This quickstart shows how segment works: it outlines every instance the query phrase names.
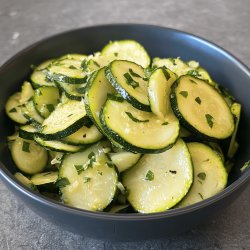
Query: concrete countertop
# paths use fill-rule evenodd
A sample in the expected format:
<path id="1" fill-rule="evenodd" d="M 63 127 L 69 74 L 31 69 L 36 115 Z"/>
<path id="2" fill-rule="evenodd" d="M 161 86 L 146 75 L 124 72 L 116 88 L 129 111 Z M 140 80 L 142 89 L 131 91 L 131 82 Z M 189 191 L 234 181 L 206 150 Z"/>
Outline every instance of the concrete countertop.
<path id="1" fill-rule="evenodd" d="M 64 0 L 43 1 L 21 0 L 0 0 L 0 65 L 20 50 L 40 39 L 56 33 L 75 28 L 97 24 L 112 23 L 141 23 L 154 24 L 183 30 L 205 38 L 221 46 L 233 54 L 250 67 L 250 31 L 249 27 L 250 19 L 250 5 L 249 0 L 229 0 L 205 1 L 201 0 L 175 1 L 145 0 L 147 1 L 105 0 L 96 1 L 86 0 L 74 0 L 70 1 Z M 250 205 L 250 185 L 242 194 L 237 201 L 212 220 L 178 236 L 162 240 L 126 243 L 113 243 L 87 238 L 70 233 L 46 221 L 38 216 L 12 195 L 0 180 L 0 250 L 59 249 L 87 249 L 131 249 L 135 250 L 146 249 L 250 249 L 250 221 L 249 217 Z"/>

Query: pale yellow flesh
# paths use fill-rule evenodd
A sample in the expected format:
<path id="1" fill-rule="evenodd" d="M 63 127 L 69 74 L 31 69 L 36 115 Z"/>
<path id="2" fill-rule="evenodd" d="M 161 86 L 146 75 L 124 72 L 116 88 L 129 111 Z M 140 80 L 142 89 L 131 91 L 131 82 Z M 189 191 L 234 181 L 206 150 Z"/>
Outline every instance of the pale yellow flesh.
<path id="1" fill-rule="evenodd" d="M 52 134 L 67 128 L 69 126 L 73 124 L 77 121 L 85 116 L 86 114 L 85 106 L 83 101 L 76 101 L 72 100 L 63 104 L 59 104 L 53 112 L 52 112 L 48 118 L 46 118 L 42 124 L 43 128 L 42 133 Z"/>
<path id="2" fill-rule="evenodd" d="M 111 67 L 112 73 L 116 80 L 123 89 L 125 89 L 128 94 L 136 99 L 136 100 L 145 105 L 149 105 L 148 96 L 148 90 L 147 81 L 146 81 L 141 78 L 145 77 L 144 69 L 138 65 L 134 63 L 127 61 L 117 61 L 113 62 Z M 138 87 L 134 88 L 126 82 L 126 78 L 124 76 L 125 73 L 129 73 L 129 69 L 132 69 L 133 72 L 141 76 L 142 77 L 136 77 L 131 75 L 131 76 L 139 85 Z"/>
<path id="3" fill-rule="evenodd" d="M 172 112 L 169 97 L 171 90 L 171 86 L 176 79 L 176 78 L 175 74 L 170 71 L 171 70 L 166 69 L 170 76 L 171 77 L 167 80 L 161 68 L 154 70 L 149 80 L 148 93 L 150 105 L 152 112 L 156 115 L 160 117 L 164 117 L 170 112 Z"/>
<path id="4" fill-rule="evenodd" d="M 128 142 L 133 145 L 142 148 L 154 149 L 163 148 L 170 144 L 175 142 L 179 132 L 179 123 L 177 119 L 173 116 L 169 116 L 163 119 L 161 119 L 152 113 L 139 110 L 135 108 L 131 105 L 125 101 L 121 103 L 109 99 L 105 106 L 104 113 L 104 118 L 107 126 Z M 131 113 L 136 119 L 142 120 L 148 120 L 148 122 L 135 122 L 125 113 L 127 112 Z M 168 125 L 161 125 L 166 122 L 168 122 Z"/>
<path id="5" fill-rule="evenodd" d="M 41 172 L 45 167 L 48 160 L 48 155 L 46 150 L 42 147 L 37 144 L 33 141 L 23 139 L 18 137 L 15 141 L 11 143 L 11 149 L 10 147 L 12 158 L 18 168 L 23 172 L 27 174 L 35 174 Z M 23 145 L 24 141 L 28 143 L 29 143 L 29 151 L 31 152 L 27 152 L 23 151 Z"/>
<path id="6" fill-rule="evenodd" d="M 112 86 L 107 80 L 105 76 L 104 69 L 100 69 L 95 79 L 95 81 L 92 85 L 90 90 L 87 92 L 85 97 L 88 101 L 90 109 L 91 109 L 91 113 L 97 124 L 101 127 L 101 125 L 99 117 L 100 112 L 103 106 L 107 99 L 107 93 L 112 94 L 116 93 L 115 89 Z M 102 89 L 102 91 L 98 90 Z"/>
<path id="7" fill-rule="evenodd" d="M 223 164 L 221 157 L 214 151 L 209 147 L 201 143 L 188 143 L 188 148 L 191 155 L 192 160 L 194 168 L 194 182 L 189 192 L 186 196 L 178 205 L 178 207 L 185 207 L 201 201 L 208 198 L 213 196 L 218 193 L 224 189 L 227 183 L 227 173 Z M 201 173 L 205 173 L 205 179 L 203 180 L 197 176 Z"/>
<path id="8" fill-rule="evenodd" d="M 183 76 L 180 81 L 175 91 L 177 96 L 178 108 L 185 120 L 201 133 L 211 137 L 221 139 L 229 137 L 233 132 L 234 128 L 234 124 L 233 117 L 228 106 L 221 95 L 213 88 L 205 82 L 196 78 L 188 76 Z M 213 119 L 213 125 L 211 128 L 206 118 L 206 114 L 212 115 Z M 184 91 L 188 93 L 187 97 L 182 96 L 180 93 Z M 201 103 L 199 104 L 194 100 L 199 96 Z M 195 83 L 191 82 L 195 80 Z"/>
<path id="9" fill-rule="evenodd" d="M 62 198 L 66 204 L 79 208 L 89 210 L 101 210 L 107 206 L 112 200 L 114 196 L 116 189 L 117 175 L 114 168 L 109 167 L 106 163 L 108 160 L 106 155 L 99 149 L 94 146 L 87 149 L 86 151 L 73 154 L 66 156 L 61 167 L 60 172 L 60 178 L 65 177 L 69 179 L 70 184 L 63 188 L 62 193 Z M 88 155 L 93 151 L 96 155 L 96 163 L 94 163 L 92 168 L 88 168 L 79 175 L 74 165 L 82 165 L 87 164 L 89 160 Z M 89 177 L 90 179 L 88 182 L 86 181 Z"/>
<path id="10" fill-rule="evenodd" d="M 45 120 L 44 119 L 37 111 L 34 104 L 33 100 L 31 100 L 24 105 L 26 106 L 23 106 L 21 110 L 22 110 L 23 114 L 27 115 L 30 118 L 40 123 L 41 123 Z"/>
<path id="11" fill-rule="evenodd" d="M 42 172 L 44 173 L 39 173 L 32 176 L 31 178 L 31 182 L 35 185 L 41 185 L 51 183 L 55 183 L 57 181 L 58 177 L 58 172 Z"/>
<path id="12" fill-rule="evenodd" d="M 128 199 L 132 206 L 138 211 L 142 213 L 151 213 L 164 211 L 170 208 L 180 201 L 187 193 L 192 183 L 193 177 L 192 162 L 186 145 L 180 138 L 175 145 L 171 149 L 159 154 L 152 154 L 144 155 L 134 167 L 124 172 L 123 179 L 123 184 L 127 189 L 129 194 Z M 154 176 L 153 180 L 146 180 L 146 176 L 149 171 L 153 172 Z M 175 174 L 170 172 L 176 170 Z"/>

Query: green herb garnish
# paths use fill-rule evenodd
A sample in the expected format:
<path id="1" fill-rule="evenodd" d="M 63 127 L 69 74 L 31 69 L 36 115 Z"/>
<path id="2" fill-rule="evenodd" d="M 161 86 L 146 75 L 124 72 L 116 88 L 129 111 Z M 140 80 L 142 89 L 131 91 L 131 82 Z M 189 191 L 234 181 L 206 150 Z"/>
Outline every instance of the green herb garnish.
<path id="1" fill-rule="evenodd" d="M 169 58 L 169 59 L 173 64 L 175 67 L 177 65 L 175 61 L 175 58 Z"/>
<path id="2" fill-rule="evenodd" d="M 163 66 L 162 69 L 164 75 L 167 81 L 168 80 L 171 78 L 171 77 L 165 66 Z"/>
<path id="3" fill-rule="evenodd" d="M 92 60 L 95 65 L 100 68 L 100 63 L 99 65 L 96 61 Z"/>
<path id="4" fill-rule="evenodd" d="M 74 65 L 70 65 L 69 68 L 70 69 L 77 69 Z"/>
<path id="5" fill-rule="evenodd" d="M 202 180 L 204 181 L 206 178 L 206 173 L 202 172 L 201 172 L 197 174 L 197 177 Z"/>
<path id="6" fill-rule="evenodd" d="M 202 200 L 204 200 L 203 195 L 200 193 L 197 194 L 201 197 Z"/>
<path id="7" fill-rule="evenodd" d="M 23 141 L 22 150 L 22 151 L 27 152 L 29 153 L 30 151 L 30 143 L 25 141 Z"/>
<path id="8" fill-rule="evenodd" d="M 55 185 L 57 186 L 55 187 L 62 188 L 63 188 L 70 184 L 69 180 L 67 179 L 69 178 L 64 177 L 59 179 L 58 179 Z"/>
<path id="9" fill-rule="evenodd" d="M 196 77 L 201 75 L 199 73 L 197 70 L 189 70 L 187 73 L 188 75 Z M 196 83 L 195 81 L 194 83 Z"/>
<path id="10" fill-rule="evenodd" d="M 118 53 L 116 52 L 114 52 L 114 56 L 117 57 L 118 55 Z"/>
<path id="11" fill-rule="evenodd" d="M 52 104 L 46 104 L 46 107 L 50 113 L 54 111 L 54 105 Z"/>
<path id="12" fill-rule="evenodd" d="M 213 126 L 214 121 L 213 123 L 214 118 L 209 114 L 206 114 L 205 116 L 208 124 L 211 129 Z"/>
<path id="13" fill-rule="evenodd" d="M 88 155 L 88 159 L 92 159 L 91 158 L 95 157 L 95 154 L 96 153 L 92 152 Z"/>
<path id="14" fill-rule="evenodd" d="M 125 77 L 126 81 L 126 83 L 135 89 L 137 87 L 139 87 L 139 83 L 135 81 L 134 80 L 128 72 L 123 75 Z"/>
<path id="15" fill-rule="evenodd" d="M 195 100 L 198 104 L 201 104 L 201 99 L 198 97 L 196 97 Z"/>
<path id="16" fill-rule="evenodd" d="M 182 96 L 186 98 L 188 96 L 188 92 L 186 91 L 181 91 L 178 93 L 182 95 Z"/>
<path id="17" fill-rule="evenodd" d="M 142 123 L 149 122 L 148 118 L 147 120 L 140 120 L 136 118 L 129 112 L 125 112 L 129 118 L 133 121 L 137 123 Z"/>
<path id="18" fill-rule="evenodd" d="M 82 172 L 84 171 L 83 165 L 74 165 L 75 169 L 76 168 L 78 175 Z"/>
<path id="19" fill-rule="evenodd" d="M 84 177 L 84 183 L 90 182 L 91 178 L 89 177 Z"/>
<path id="20" fill-rule="evenodd" d="M 160 125 L 168 125 L 170 123 L 166 122 L 164 122 Z"/>
<path id="21" fill-rule="evenodd" d="M 176 174 L 178 172 L 175 170 L 170 170 L 168 171 L 172 174 Z"/>
<path id="22" fill-rule="evenodd" d="M 152 181 L 154 178 L 154 173 L 150 170 L 149 170 L 146 175 L 146 176 L 145 180 Z"/>
<path id="23" fill-rule="evenodd" d="M 88 67 L 88 63 L 87 59 L 84 59 L 81 64 L 81 68 L 85 71 L 86 71 Z"/>
<path id="24" fill-rule="evenodd" d="M 100 171 L 97 172 L 97 173 L 102 176 L 103 173 Z"/>
<path id="25" fill-rule="evenodd" d="M 130 76 L 137 77 L 141 78 L 141 76 L 133 71 L 130 67 L 129 69 L 129 73 L 132 75 Z"/>
<path id="26" fill-rule="evenodd" d="M 9 110 L 9 113 L 13 113 L 17 112 L 16 108 L 13 108 Z"/>
<path id="27" fill-rule="evenodd" d="M 190 81 L 191 82 L 195 84 L 197 84 L 197 82 L 191 79 L 189 79 Z"/>

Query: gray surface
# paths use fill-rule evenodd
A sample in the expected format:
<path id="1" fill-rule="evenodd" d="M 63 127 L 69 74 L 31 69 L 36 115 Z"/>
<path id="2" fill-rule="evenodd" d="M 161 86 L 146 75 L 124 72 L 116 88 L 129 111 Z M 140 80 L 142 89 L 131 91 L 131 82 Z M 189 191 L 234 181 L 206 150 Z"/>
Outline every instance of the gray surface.
<path id="1" fill-rule="evenodd" d="M 157 24 L 187 31 L 206 38 L 227 49 L 250 67 L 250 51 L 249 47 L 250 41 L 249 22 L 250 4 L 249 0 L 233 0 L 203 1 L 199 0 L 183 1 L 160 1 L 156 0 L 138 1 L 128 1 L 104 0 L 98 1 L 82 0 L 70 1 L 50 0 L 46 1 L 24 0 L 0 0 L 0 65 L 21 49 L 34 42 L 49 35 L 74 28 L 96 24 L 126 22 Z M 238 200 L 213 220 L 182 235 L 160 241 L 150 241 L 130 243 L 113 243 L 90 239 L 72 234 L 57 227 L 39 217 L 12 195 L 0 181 L 0 250 L 15 249 L 87 249 L 173 249 L 250 249 L 250 221 L 249 217 L 250 203 L 250 185 Z"/>

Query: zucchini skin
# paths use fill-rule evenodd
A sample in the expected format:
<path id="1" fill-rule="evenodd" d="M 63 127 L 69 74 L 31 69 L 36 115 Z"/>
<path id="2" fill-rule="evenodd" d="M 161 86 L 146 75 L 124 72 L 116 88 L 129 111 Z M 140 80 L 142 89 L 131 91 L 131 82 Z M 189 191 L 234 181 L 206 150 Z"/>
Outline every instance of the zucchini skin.
<path id="1" fill-rule="evenodd" d="M 151 109 L 149 105 L 146 105 L 139 102 L 133 97 L 124 89 L 120 86 L 113 74 L 111 69 L 112 63 L 112 62 L 106 67 L 105 71 L 105 75 L 107 79 L 120 95 L 126 100 L 133 106 L 138 109 L 142 110 L 143 111 L 151 112 Z"/>
<path id="2" fill-rule="evenodd" d="M 175 115 L 183 126 L 197 137 L 198 139 L 212 141 L 216 142 L 220 140 L 219 138 L 215 138 L 204 134 L 199 131 L 189 123 L 186 120 L 182 115 L 180 111 L 179 112 L 177 97 L 175 90 L 178 86 L 179 83 L 181 79 L 181 77 L 179 77 L 173 84 L 171 87 L 170 98 L 170 103 L 173 111 Z M 197 79 L 201 80 L 202 79 L 198 78 Z M 197 77 L 193 77 L 195 78 Z M 221 139 L 223 139 L 222 137 Z"/>
<path id="3" fill-rule="evenodd" d="M 56 133 L 50 134 L 42 133 L 41 131 L 34 133 L 39 137 L 40 137 L 45 140 L 57 140 L 65 137 L 70 135 L 74 133 L 78 130 L 83 126 L 90 126 L 92 123 L 88 116 L 84 116 L 84 117 L 76 121 L 76 122 L 65 129 L 61 131 L 56 132 Z"/>
<path id="4" fill-rule="evenodd" d="M 150 154 L 155 154 L 163 152 L 173 147 L 176 142 L 178 138 L 177 136 L 176 140 L 173 143 L 163 148 L 159 149 L 147 149 L 138 147 L 131 144 L 126 141 L 120 136 L 108 127 L 106 124 L 103 112 L 104 112 L 104 108 L 103 107 L 100 113 L 100 119 L 102 126 L 103 129 L 106 135 L 107 133 L 109 139 L 110 138 L 114 141 L 119 144 L 126 150 L 133 153 Z"/>

